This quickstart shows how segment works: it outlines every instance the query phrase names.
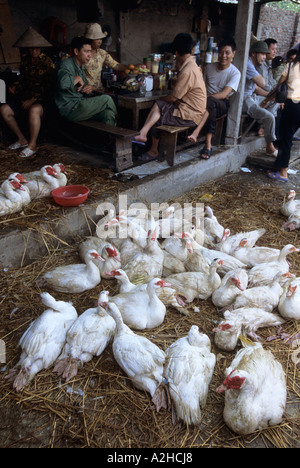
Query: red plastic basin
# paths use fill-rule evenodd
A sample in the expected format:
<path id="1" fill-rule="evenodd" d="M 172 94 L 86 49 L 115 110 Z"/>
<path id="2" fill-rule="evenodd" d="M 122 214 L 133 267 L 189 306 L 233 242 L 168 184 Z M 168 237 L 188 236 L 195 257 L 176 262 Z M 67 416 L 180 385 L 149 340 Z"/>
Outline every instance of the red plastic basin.
<path id="1" fill-rule="evenodd" d="M 52 191 L 52 196 L 55 202 L 61 206 L 77 206 L 85 202 L 90 192 L 90 191 L 87 187 L 79 185 L 70 185 L 68 186 L 60 187 Z"/>

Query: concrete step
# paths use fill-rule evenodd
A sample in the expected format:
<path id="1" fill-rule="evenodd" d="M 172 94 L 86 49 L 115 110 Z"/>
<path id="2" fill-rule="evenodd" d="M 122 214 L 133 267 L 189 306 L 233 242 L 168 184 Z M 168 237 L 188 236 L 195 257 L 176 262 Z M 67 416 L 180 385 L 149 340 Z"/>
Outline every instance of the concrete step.
<path id="1" fill-rule="evenodd" d="M 250 154 L 247 158 L 247 162 L 248 164 L 262 168 L 268 169 L 272 169 L 276 160 L 276 158 L 269 156 L 266 155 L 265 151 L 261 150 L 260 150 Z M 299 162 L 300 158 L 300 142 L 294 142 L 293 147 L 292 154 L 291 152 L 290 166 Z"/>

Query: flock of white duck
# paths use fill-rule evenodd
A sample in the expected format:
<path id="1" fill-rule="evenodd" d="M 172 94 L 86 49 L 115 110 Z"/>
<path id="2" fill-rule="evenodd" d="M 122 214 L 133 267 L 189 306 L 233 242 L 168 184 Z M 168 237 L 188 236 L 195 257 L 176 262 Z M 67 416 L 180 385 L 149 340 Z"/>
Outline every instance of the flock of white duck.
<path id="1" fill-rule="evenodd" d="M 27 174 L 12 173 L 2 184 L 0 191 L 0 216 L 5 216 L 22 211 L 27 206 L 31 203 L 32 200 L 49 197 L 53 190 L 67 184 L 67 177 L 65 168 L 63 164 L 58 163 L 52 166 L 47 165 L 37 171 Z"/>
<path id="2" fill-rule="evenodd" d="M 287 245 L 281 250 L 256 246 L 256 242 L 266 233 L 265 228 L 233 235 L 220 224 L 210 208 L 206 206 L 203 231 L 196 220 L 190 219 L 190 229 L 182 233 L 176 231 L 183 214 L 172 207 L 158 220 L 120 213 L 117 218 L 113 211 L 103 218 L 105 238 L 89 237 L 78 248 L 83 263 L 59 267 L 45 274 L 40 283 L 55 291 L 74 294 L 94 288 L 100 284 L 102 278 L 118 280 L 119 293 L 111 297 L 107 291 L 101 291 L 97 307 L 90 308 L 79 316 L 71 303 L 56 300 L 48 293 L 41 293 L 41 299 L 47 310 L 31 324 L 19 342 L 22 352 L 19 362 L 6 376 L 18 392 L 40 371 L 53 366 L 54 371 L 67 382 L 77 374 L 78 368 L 101 354 L 111 341 L 115 360 L 137 388 L 148 392 L 157 411 L 162 407 L 171 409 L 176 421 L 181 420 L 188 425 L 199 425 L 216 363 L 216 356 L 212 351 L 209 336 L 200 332 L 198 326 L 193 325 L 187 335 L 177 340 L 165 351 L 134 331 L 156 328 L 164 322 L 168 304 L 174 307 L 181 313 L 188 314 L 187 305 L 196 299 L 211 300 L 223 318 L 214 329 L 215 343 L 220 350 L 233 351 L 241 337 L 242 346 L 225 373 L 225 380 L 216 391 L 225 392 L 224 421 L 236 433 L 246 435 L 281 422 L 285 410 L 287 393 L 285 374 L 281 365 L 269 350 L 264 349 L 256 333 L 261 327 L 280 326 L 288 319 L 300 319 L 300 279 L 291 274 L 287 256 L 300 251 L 294 245 Z M 166 222 L 171 226 L 171 237 L 164 239 L 160 235 Z M 282 211 L 288 208 L 285 202 Z"/>

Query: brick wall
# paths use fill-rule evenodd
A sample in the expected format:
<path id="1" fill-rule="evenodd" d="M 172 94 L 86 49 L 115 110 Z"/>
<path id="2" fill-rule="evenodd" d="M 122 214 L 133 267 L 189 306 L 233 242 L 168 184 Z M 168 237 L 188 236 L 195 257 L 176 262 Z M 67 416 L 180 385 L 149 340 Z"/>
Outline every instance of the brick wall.
<path id="1" fill-rule="evenodd" d="M 261 10 L 257 37 L 263 40 L 270 37 L 276 39 L 278 42 L 278 55 L 282 55 L 285 53 L 300 41 L 300 14 L 295 12 L 277 8 L 275 7 L 269 7 L 263 6 Z"/>

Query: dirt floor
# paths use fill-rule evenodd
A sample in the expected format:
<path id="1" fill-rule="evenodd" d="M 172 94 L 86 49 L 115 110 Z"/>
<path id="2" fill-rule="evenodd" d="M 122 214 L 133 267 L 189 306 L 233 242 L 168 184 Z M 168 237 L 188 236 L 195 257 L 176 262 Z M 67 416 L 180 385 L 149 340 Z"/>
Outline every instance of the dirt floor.
<path id="1" fill-rule="evenodd" d="M 222 317 L 210 301 L 196 301 L 189 306 L 189 317 L 169 307 L 164 323 L 156 329 L 140 333 L 150 339 L 164 350 L 177 339 L 187 334 L 191 326 L 195 324 L 210 337 L 217 362 L 201 424 L 199 427 L 187 427 L 183 424 L 173 426 L 170 412 L 163 410 L 157 414 L 151 407 L 149 395 L 135 389 L 130 380 L 119 368 L 113 357 L 111 345 L 102 354 L 80 369 L 78 375 L 66 385 L 49 369 L 42 372 L 21 393 L 16 393 L 4 378 L 8 370 L 16 364 L 19 358 L 18 341 L 31 322 L 44 311 L 39 298 L 41 291 L 36 285 L 36 280 L 43 272 L 61 264 L 78 262 L 78 246 L 81 239 L 74 239 L 74 244 L 53 250 L 49 247 L 49 255 L 21 269 L 1 271 L 0 280 L 0 339 L 6 343 L 6 364 L 0 364 L 0 447 L 5 448 L 107 448 L 111 449 L 128 448 L 275 448 L 300 448 L 300 392 L 299 365 L 293 359 L 293 339 L 300 331 L 299 321 L 287 321 L 282 330 L 292 338 L 287 342 L 279 337 L 273 341 L 267 342 L 268 337 L 276 335 L 278 330 L 274 328 L 258 330 L 264 346 L 271 351 L 282 364 L 287 376 L 288 398 L 284 420 L 279 426 L 257 432 L 247 437 L 238 436 L 229 430 L 223 421 L 224 396 L 214 391 L 222 383 L 224 369 L 228 367 L 236 352 L 222 352 L 215 346 L 213 329 Z M 300 172 L 292 176 L 288 184 L 270 181 L 262 169 L 250 168 L 252 172 L 242 172 L 231 174 L 192 190 L 176 201 L 180 203 L 209 203 L 222 225 L 231 229 L 232 233 L 265 227 L 268 231 L 257 244 L 280 248 L 289 243 L 299 246 L 299 231 L 287 232 L 280 229 L 285 219 L 278 211 L 289 188 L 297 189 L 300 185 Z M 113 281 L 104 281 L 93 290 L 71 297 L 60 293 L 59 299 L 72 301 L 79 315 L 93 305 L 101 290 L 109 288 L 111 295 L 118 292 L 117 284 Z M 65 163 L 71 171 L 70 184 L 81 179 L 74 169 L 74 162 L 65 157 Z M 292 264 L 291 271 L 300 277 L 300 254 L 290 257 Z M 63 153 L 56 152 L 51 158 L 63 159 Z M 35 161 L 26 172 L 35 169 L 34 165 L 40 166 L 40 161 Z M 48 148 L 44 158 L 48 160 L 52 150 Z M 0 158 L 5 165 L 5 159 L 3 151 Z M 122 185 L 115 185 L 114 190 L 122 189 Z M 102 173 L 103 180 L 107 180 L 107 173 Z M 25 167 L 13 168 L 25 172 Z M 295 144 L 295 152 L 300 149 Z"/>

